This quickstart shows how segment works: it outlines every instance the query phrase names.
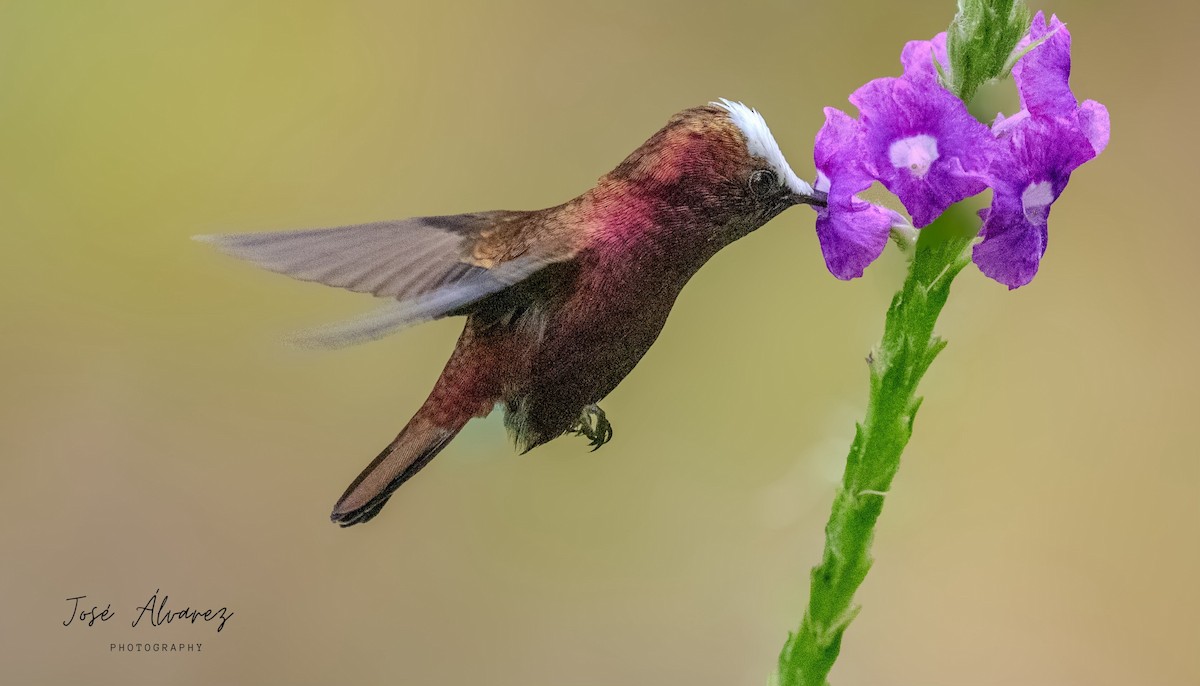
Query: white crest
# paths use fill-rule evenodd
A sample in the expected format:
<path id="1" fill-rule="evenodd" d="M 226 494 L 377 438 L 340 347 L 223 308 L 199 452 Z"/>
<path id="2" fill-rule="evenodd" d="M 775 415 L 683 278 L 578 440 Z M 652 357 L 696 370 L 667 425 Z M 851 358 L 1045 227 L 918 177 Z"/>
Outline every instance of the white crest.
<path id="1" fill-rule="evenodd" d="M 775 171 L 781 180 L 795 193 L 805 195 L 813 195 L 813 187 L 798 177 L 792 170 L 786 161 L 781 150 L 762 116 L 755 110 L 741 103 L 723 99 L 709 103 L 728 112 L 730 120 L 737 125 L 746 137 L 749 155 L 764 158 Z"/>

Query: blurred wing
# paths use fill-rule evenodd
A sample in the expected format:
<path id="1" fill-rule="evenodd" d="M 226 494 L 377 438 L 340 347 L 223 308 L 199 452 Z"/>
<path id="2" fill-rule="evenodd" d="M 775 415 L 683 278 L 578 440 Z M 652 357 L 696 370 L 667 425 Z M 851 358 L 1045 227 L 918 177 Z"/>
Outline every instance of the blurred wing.
<path id="1" fill-rule="evenodd" d="M 530 245 L 537 230 L 534 212 L 492 212 L 410 219 L 324 229 L 195 237 L 213 244 L 224 253 L 289 276 L 399 301 L 361 319 L 316 330 L 297 339 L 301 344 L 337 346 L 372 340 L 417 323 L 439 318 L 505 289 L 550 264 L 571 258 L 571 250 L 533 250 Z"/>
<path id="2" fill-rule="evenodd" d="M 356 319 L 328 325 L 305 331 L 288 340 L 294 344 L 304 347 L 337 348 L 375 340 L 408 327 L 448 315 L 461 313 L 462 309 L 529 277 L 554 261 L 524 256 L 490 269 L 476 267 L 464 277 L 452 283 L 409 299 L 392 303 Z"/>
<path id="3" fill-rule="evenodd" d="M 493 212 L 450 216 L 417 218 L 324 229 L 208 236 L 197 236 L 197 240 L 211 243 L 224 253 L 246 260 L 266 269 L 299 279 L 400 300 L 410 299 L 462 280 L 478 268 L 468 262 L 471 245 L 487 227 L 512 222 L 514 215 L 525 214 Z"/>

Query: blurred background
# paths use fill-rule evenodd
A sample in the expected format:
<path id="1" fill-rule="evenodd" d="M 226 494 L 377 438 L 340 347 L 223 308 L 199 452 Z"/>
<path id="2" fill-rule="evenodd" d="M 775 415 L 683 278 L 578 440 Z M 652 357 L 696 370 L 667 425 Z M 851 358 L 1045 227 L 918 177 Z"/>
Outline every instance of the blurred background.
<path id="1" fill-rule="evenodd" d="M 0 589 L 0 661 L 11 684 L 399 683 L 404 684 L 764 684 L 788 630 L 798 625 L 836 481 L 866 394 L 865 353 L 880 335 L 886 303 L 902 279 L 903 261 L 892 249 L 861 279 L 843 284 L 825 272 L 808 209 L 798 207 L 719 255 L 686 289 L 658 344 L 604 405 L 617 434 L 599 453 L 569 436 L 524 456 L 513 455 L 497 415 L 475 422 L 370 525 L 341 531 L 326 520 L 334 499 L 424 400 L 462 324 L 445 320 L 366 346 L 322 354 L 283 347 L 285 334 L 373 308 L 371 299 L 255 270 L 188 240 L 192 234 L 315 227 L 410 216 L 554 205 L 586 189 L 678 110 L 724 96 L 762 110 L 799 175 L 812 177 L 811 144 L 826 105 L 840 106 L 861 82 L 898 72 L 901 46 L 945 29 L 954 2 L 695 2 L 346 3 L 141 2 L 0 2 L 0 366 Z M 927 399 L 879 528 L 876 562 L 831 680 L 838 684 L 1199 684 L 1200 540 L 1196 257 L 1200 243 L 1189 201 L 1198 175 L 1193 64 L 1180 57 L 1200 10 L 1173 3 L 1033 2 L 1066 18 L 1074 37 L 1075 94 L 1107 103 L 1114 123 L 1110 149 L 1079 171 L 1053 212 L 1049 253 L 1034 284 L 1011 293 L 971 268 L 960 278 L 939 327 L 950 344 L 922 385 Z M 174 608 L 228 606 L 236 613 L 219 635 L 211 624 L 129 628 L 135 609 L 160 588 Z M 69 597 L 84 594 L 118 612 L 102 627 L 63 626 Z M 115 654 L 110 642 L 203 643 L 202 654 Z"/>

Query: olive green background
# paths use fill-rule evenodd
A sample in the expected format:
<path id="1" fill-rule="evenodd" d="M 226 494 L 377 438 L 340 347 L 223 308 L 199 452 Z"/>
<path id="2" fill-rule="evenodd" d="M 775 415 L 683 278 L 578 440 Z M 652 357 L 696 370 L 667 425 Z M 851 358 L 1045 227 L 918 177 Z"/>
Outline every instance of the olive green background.
<path id="1" fill-rule="evenodd" d="M 372 308 L 371 299 L 259 272 L 187 239 L 194 234 L 323 226 L 416 215 L 553 205 L 583 191 L 677 111 L 724 95 L 761 109 L 800 176 L 812 177 L 811 142 L 823 113 L 868 79 L 897 72 L 902 43 L 943 29 L 954 2 L 387 3 L 383 2 L 0 2 L 0 372 L 0 665 L 9 684 L 764 684 L 787 630 L 798 624 L 840 465 L 865 399 L 867 354 L 904 264 L 892 249 L 860 280 L 839 283 L 824 270 L 808 208 L 795 208 L 714 259 L 685 290 L 658 344 L 604 406 L 616 426 L 614 442 L 592 455 L 582 439 L 564 438 L 523 457 L 512 454 L 497 415 L 474 423 L 370 525 L 341 531 L 325 519 L 337 495 L 419 406 L 448 355 L 461 322 L 437 322 L 367 346 L 324 354 L 280 345 L 287 333 Z M 1179 4 L 1060 1 L 1046 6 L 1066 18 L 1075 38 L 1074 90 L 1111 108 L 1114 138 L 1101 158 L 1081 169 L 1052 213 L 1050 249 L 1034 284 L 1011 293 L 971 268 L 960 278 L 939 329 L 951 342 L 922 386 L 927 398 L 878 531 L 877 560 L 832 679 L 837 685 L 1199 684 L 1200 466 L 1196 436 L 1198 366 L 1195 79 L 1190 47 L 1199 10 Z M 219 636 L 212 625 L 129 628 L 134 610 L 158 588 L 174 607 L 226 605 L 237 613 Z M 72 595 L 113 603 L 117 618 L 102 625 L 62 627 Z M 202 642 L 202 654 L 116 654 L 110 642 Z"/>

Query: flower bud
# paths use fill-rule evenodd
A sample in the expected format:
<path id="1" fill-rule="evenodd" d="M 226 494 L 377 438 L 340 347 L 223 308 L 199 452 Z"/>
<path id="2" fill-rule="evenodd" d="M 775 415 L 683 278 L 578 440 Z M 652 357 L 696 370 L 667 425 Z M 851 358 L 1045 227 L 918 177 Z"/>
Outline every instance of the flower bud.
<path id="1" fill-rule="evenodd" d="M 981 85 L 992 79 L 1005 76 L 1011 65 L 1009 59 L 1021 38 L 1026 34 L 1031 22 L 1030 12 L 1022 0 L 958 0 L 958 11 L 947 32 L 947 49 L 949 61 L 949 71 L 942 74 L 943 85 L 965 102 L 970 102 Z"/>

